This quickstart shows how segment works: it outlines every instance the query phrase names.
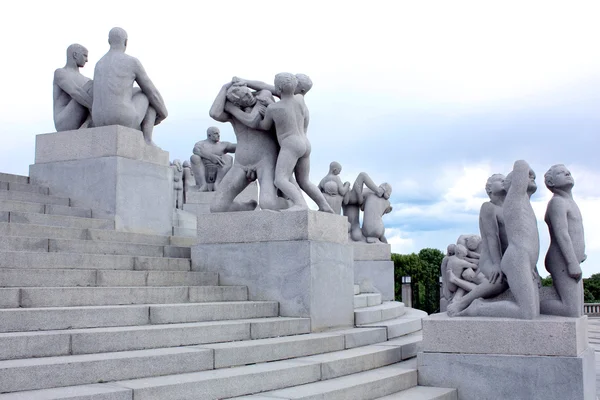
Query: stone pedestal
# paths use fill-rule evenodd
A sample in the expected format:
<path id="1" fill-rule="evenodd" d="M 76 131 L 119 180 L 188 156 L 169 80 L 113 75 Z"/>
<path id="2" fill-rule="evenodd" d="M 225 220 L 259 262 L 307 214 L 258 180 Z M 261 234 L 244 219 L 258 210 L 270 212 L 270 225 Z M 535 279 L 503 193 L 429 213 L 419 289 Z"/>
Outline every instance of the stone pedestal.
<path id="1" fill-rule="evenodd" d="M 418 355 L 418 373 L 419 385 L 457 388 L 459 400 L 499 399 L 532 400 L 596 400 L 594 350 L 589 347 L 587 337 L 587 317 L 575 318 L 544 316 L 534 320 L 522 320 L 503 318 L 450 318 L 444 313 L 423 318 L 423 334 L 422 351 Z"/>
<path id="2" fill-rule="evenodd" d="M 124 231 L 168 235 L 172 233 L 173 199 L 173 173 L 169 166 L 169 154 L 157 147 L 147 145 L 144 141 L 141 132 L 120 126 L 108 126 L 102 127 L 36 135 L 36 145 L 35 164 L 30 166 L 30 182 L 50 187 L 51 195 L 70 197 L 72 206 L 92 208 L 94 213 L 104 213 L 107 217 L 115 218 L 115 229 Z"/>
<path id="3" fill-rule="evenodd" d="M 198 192 L 198 186 L 192 186 L 186 193 L 186 202 L 184 205 L 183 209 L 196 215 L 199 216 L 210 213 L 210 205 L 214 198 L 215 192 Z M 256 180 L 247 186 L 235 199 L 235 201 L 244 202 L 252 200 L 258 202 L 258 186 Z M 202 224 L 202 219 L 199 219 L 199 223 Z"/>
<path id="4" fill-rule="evenodd" d="M 382 301 L 388 301 L 395 300 L 394 273 L 394 265 L 391 259 L 391 246 L 388 244 L 373 244 L 358 242 L 352 242 L 354 254 L 354 272 L 355 284 L 359 285 L 362 293 L 373 291 L 373 290 L 382 294 Z"/>
<path id="5" fill-rule="evenodd" d="M 352 248 L 347 239 L 347 218 L 340 216 L 309 210 L 294 212 L 261 211 L 207 214 L 202 217 L 203 221 L 198 227 L 198 244 L 192 248 L 192 269 L 196 271 L 218 272 L 221 285 L 247 285 L 251 300 L 274 300 L 279 302 L 281 316 L 300 317 L 310 317 L 312 332 L 352 326 L 354 322 L 353 296 L 354 292 Z"/>

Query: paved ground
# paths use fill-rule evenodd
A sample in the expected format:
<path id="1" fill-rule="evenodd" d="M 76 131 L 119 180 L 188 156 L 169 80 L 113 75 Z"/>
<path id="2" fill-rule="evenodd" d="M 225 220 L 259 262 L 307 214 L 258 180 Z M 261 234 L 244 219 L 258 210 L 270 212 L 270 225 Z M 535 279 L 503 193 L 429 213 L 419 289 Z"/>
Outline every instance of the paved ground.
<path id="1" fill-rule="evenodd" d="M 596 383 L 597 393 L 600 393 L 600 317 L 590 317 L 588 323 L 588 332 L 590 345 L 595 349 L 596 363 Z"/>

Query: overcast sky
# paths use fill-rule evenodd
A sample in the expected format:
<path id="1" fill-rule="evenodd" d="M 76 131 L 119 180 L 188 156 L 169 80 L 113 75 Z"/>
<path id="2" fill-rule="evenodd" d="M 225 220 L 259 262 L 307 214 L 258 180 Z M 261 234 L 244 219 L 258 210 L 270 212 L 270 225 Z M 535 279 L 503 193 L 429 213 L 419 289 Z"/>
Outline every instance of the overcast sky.
<path id="1" fill-rule="evenodd" d="M 195 142 L 205 138 L 207 126 L 216 125 L 222 130 L 222 140 L 236 141 L 231 126 L 210 120 L 207 112 L 221 86 L 234 75 L 271 82 L 277 72 L 307 73 L 315 84 L 306 98 L 312 116 L 308 134 L 313 147 L 311 178 L 316 184 L 326 173 L 333 159 L 343 164 L 342 179 L 353 182 L 359 172 L 366 171 L 377 183 L 387 181 L 393 186 L 393 212 L 384 218 L 393 252 L 408 253 L 430 246 L 442 250 L 462 233 L 478 233 L 478 209 L 487 198 L 483 186 L 492 173 L 508 173 L 516 159 L 526 159 L 538 174 L 538 192 L 531 198 L 539 221 L 542 261 L 549 241 L 543 216 L 550 193 L 543 184 L 543 174 L 552 164 L 565 163 L 576 179 L 574 195 L 584 217 L 588 261 L 582 265 L 585 276 L 600 272 L 600 8 L 598 1 L 376 1 L 368 2 L 332 1 L 188 2 L 172 0 L 167 2 L 137 1 L 21 1 L 5 6 L 0 31 L 3 43 L 2 92 L 0 99 L 0 172 L 26 174 L 33 160 L 35 135 L 54 131 L 52 116 L 52 71 L 64 65 L 67 45 L 77 42 L 89 48 L 89 63 L 80 72 L 92 78 L 95 62 L 108 50 L 107 35 L 112 26 L 122 26 L 129 33 L 128 53 L 140 59 L 164 98 L 170 115 L 155 131 L 154 140 L 174 158 L 187 159 Z M 543 276 L 547 275 L 541 260 L 537 266 Z"/>

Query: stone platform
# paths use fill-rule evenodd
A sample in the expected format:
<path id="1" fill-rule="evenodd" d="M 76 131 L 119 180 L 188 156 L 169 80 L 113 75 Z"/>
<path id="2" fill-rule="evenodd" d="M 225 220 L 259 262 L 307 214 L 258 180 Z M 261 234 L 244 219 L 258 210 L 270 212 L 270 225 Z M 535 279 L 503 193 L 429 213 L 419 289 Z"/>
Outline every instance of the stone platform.
<path id="1" fill-rule="evenodd" d="M 186 193 L 186 201 L 183 207 L 184 210 L 195 214 L 198 216 L 208 214 L 210 213 L 210 205 L 215 195 L 215 192 L 202 192 L 198 191 L 199 187 L 197 186 L 192 186 Z M 253 181 L 234 199 L 239 202 L 246 202 L 252 200 L 258 202 L 258 186 L 256 181 Z M 203 223 L 202 219 L 199 223 Z"/>
<path id="2" fill-rule="evenodd" d="M 359 285 L 362 292 L 368 292 L 373 291 L 381 293 L 383 301 L 390 301 L 395 299 L 394 274 L 394 265 L 391 259 L 391 245 L 383 243 L 373 244 L 358 242 L 352 242 L 354 265 L 354 274 L 355 284 Z"/>
<path id="3" fill-rule="evenodd" d="M 91 208 L 102 211 L 110 218 L 115 220 L 115 229 L 130 232 L 166 235 L 172 234 L 173 212 L 173 173 L 169 166 L 169 154 L 157 147 L 145 144 L 140 131 L 115 125 L 110 126 L 38 135 L 36 141 L 35 164 L 30 165 L 30 183 L 51 187 L 53 195 L 69 197 L 71 206 Z"/>
<path id="4" fill-rule="evenodd" d="M 354 282 L 352 248 L 347 239 L 347 221 L 345 217 L 314 211 L 307 210 L 295 212 L 253 211 L 252 212 L 214 213 L 203 216 L 203 222 L 198 228 L 198 244 L 192 248 L 192 267 L 193 271 L 218 272 L 222 285 L 244 285 L 248 287 L 250 300 L 274 300 L 280 303 L 280 316 L 310 317 L 312 332 L 335 328 L 352 326 L 354 322 L 353 306 Z"/>
<path id="5" fill-rule="evenodd" d="M 499 399 L 546 400 L 596 400 L 594 350 L 589 347 L 587 337 L 587 317 L 575 318 L 544 316 L 534 320 L 522 320 L 503 318 L 450 318 L 444 312 L 423 319 L 423 336 L 422 351 L 418 355 L 419 385 L 457 388 L 459 400 Z"/>

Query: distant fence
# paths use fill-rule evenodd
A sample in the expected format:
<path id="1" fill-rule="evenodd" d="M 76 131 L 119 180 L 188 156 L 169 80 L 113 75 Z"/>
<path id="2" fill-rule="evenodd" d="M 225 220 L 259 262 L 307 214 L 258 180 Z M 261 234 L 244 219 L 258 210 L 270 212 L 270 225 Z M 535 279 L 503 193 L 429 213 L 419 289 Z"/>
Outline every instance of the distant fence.
<path id="1" fill-rule="evenodd" d="M 587 315 L 595 315 L 600 314 L 600 303 L 585 303 L 584 306 L 584 314 Z"/>

